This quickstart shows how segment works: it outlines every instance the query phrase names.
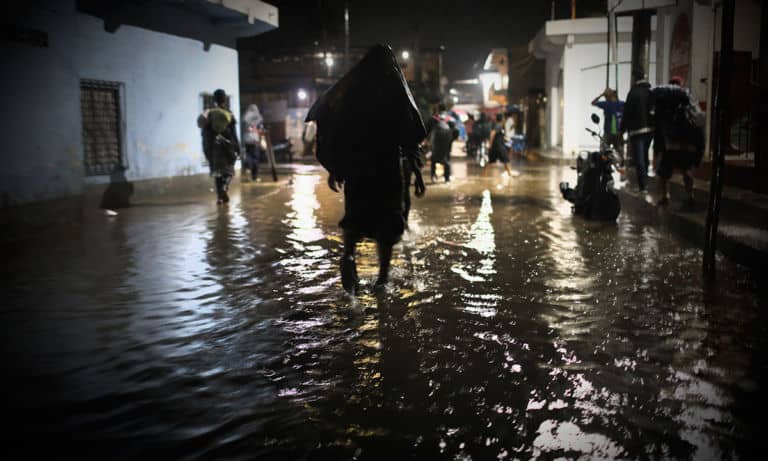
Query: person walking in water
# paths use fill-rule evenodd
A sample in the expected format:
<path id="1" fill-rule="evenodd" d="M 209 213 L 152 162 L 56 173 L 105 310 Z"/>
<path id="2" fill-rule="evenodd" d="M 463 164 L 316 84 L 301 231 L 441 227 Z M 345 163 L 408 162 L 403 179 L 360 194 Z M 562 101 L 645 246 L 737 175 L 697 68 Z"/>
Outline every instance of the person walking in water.
<path id="1" fill-rule="evenodd" d="M 510 160 L 509 159 L 508 150 L 505 143 L 505 133 L 503 124 L 504 120 L 504 114 L 498 113 L 496 116 L 496 121 L 491 130 L 489 154 L 489 159 L 483 170 L 483 176 L 486 176 L 489 168 L 498 161 L 502 162 L 505 171 L 511 178 L 512 172 L 509 165 Z"/>
<path id="2" fill-rule="evenodd" d="M 317 125 L 317 159 L 329 171 L 328 186 L 336 192 L 343 186 L 344 200 L 344 216 L 340 223 L 343 234 L 343 251 L 340 264 L 342 287 L 353 296 L 359 289 L 356 261 L 356 244 L 364 238 L 373 238 L 377 244 L 379 271 L 375 286 L 380 289 L 388 283 L 390 266 L 394 245 L 400 240 L 405 228 L 403 162 L 416 177 L 416 196 L 422 196 L 425 190 L 418 163 L 418 145 L 426 136 L 423 122 L 398 63 L 390 47 L 385 45 L 376 45 L 369 50 L 363 59 L 322 96 L 318 99 L 309 112 L 306 121 L 315 121 Z M 386 131 L 381 127 L 395 127 Z"/>
<path id="3" fill-rule="evenodd" d="M 684 178 L 685 198 L 680 211 L 695 211 L 693 170 L 700 164 L 705 146 L 705 115 L 688 89 L 683 87 L 683 78 L 674 76 L 670 81 L 669 85 L 653 88 L 655 111 L 655 130 L 654 149 L 659 158 L 657 171 L 661 196 L 657 206 L 665 206 L 669 204 L 668 182 L 675 170 L 679 170 Z"/>
<path id="4" fill-rule="evenodd" d="M 631 156 L 637 174 L 638 190 L 646 193 L 649 157 L 648 153 L 653 136 L 653 127 L 651 111 L 653 105 L 651 93 L 651 85 L 645 78 L 644 70 L 636 69 L 633 73 L 633 77 L 636 81 L 628 93 L 624 107 L 624 113 L 621 121 L 622 131 L 628 131 Z"/>
<path id="5" fill-rule="evenodd" d="M 450 116 L 446 111 L 446 107 L 443 103 L 439 104 L 436 112 L 427 123 L 427 131 L 430 138 L 432 150 L 431 165 L 430 169 L 432 182 L 436 182 L 437 178 L 436 171 L 436 167 L 437 163 L 442 164 L 445 182 L 449 182 L 451 177 L 451 167 L 450 158 L 453 141 L 458 137 L 458 130 Z"/>
<path id="6" fill-rule="evenodd" d="M 215 107 L 206 111 L 198 117 L 198 125 L 201 129 L 203 141 L 203 148 L 204 154 L 209 164 L 210 173 L 214 178 L 218 204 L 229 203 L 228 189 L 230 181 L 234 174 L 234 165 L 239 153 L 239 143 L 236 131 L 236 122 L 233 115 L 226 106 L 226 94 L 224 90 L 218 89 L 212 94 Z"/>
<path id="7" fill-rule="evenodd" d="M 242 159 L 241 178 L 246 178 L 248 170 L 250 171 L 250 180 L 255 182 L 258 178 L 258 172 L 259 162 L 261 155 L 261 136 L 264 127 L 263 120 L 257 105 L 251 103 L 244 114 L 242 119 L 243 141 L 245 149 L 245 154 Z"/>

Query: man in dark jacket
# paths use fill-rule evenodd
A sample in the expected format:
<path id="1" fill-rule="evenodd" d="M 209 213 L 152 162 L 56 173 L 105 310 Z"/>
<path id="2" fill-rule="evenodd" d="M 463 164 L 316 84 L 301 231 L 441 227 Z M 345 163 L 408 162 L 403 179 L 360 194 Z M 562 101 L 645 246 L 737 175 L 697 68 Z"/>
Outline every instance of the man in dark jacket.
<path id="1" fill-rule="evenodd" d="M 209 164 L 211 176 L 215 177 L 215 184 L 218 204 L 229 202 L 228 189 L 230 181 L 234 174 L 234 165 L 239 152 L 239 143 L 236 131 L 236 122 L 233 115 L 226 106 L 226 93 L 221 89 L 217 89 L 213 95 L 215 107 L 206 111 L 198 117 L 198 124 L 202 132 L 204 154 Z"/>
<path id="2" fill-rule="evenodd" d="M 645 78 L 644 72 L 640 70 L 635 70 L 632 77 L 636 79 L 626 98 L 622 120 L 622 129 L 628 133 L 632 159 L 636 168 L 638 187 L 641 192 L 645 192 L 647 188 L 647 178 L 649 158 L 648 153 L 650 144 L 653 138 L 652 108 L 653 104 L 650 84 Z"/>

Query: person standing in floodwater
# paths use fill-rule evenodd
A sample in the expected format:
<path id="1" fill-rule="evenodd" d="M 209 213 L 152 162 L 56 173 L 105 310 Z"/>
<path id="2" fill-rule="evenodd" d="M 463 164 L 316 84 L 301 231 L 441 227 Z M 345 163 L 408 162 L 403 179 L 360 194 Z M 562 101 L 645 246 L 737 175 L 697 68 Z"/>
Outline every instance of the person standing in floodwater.
<path id="1" fill-rule="evenodd" d="M 496 115 L 496 122 L 492 128 L 491 131 L 489 154 L 489 159 L 483 170 L 483 176 L 487 175 L 487 172 L 491 165 L 495 164 L 497 161 L 501 161 L 505 171 L 511 178 L 512 172 L 509 165 L 510 159 L 509 161 L 508 149 L 504 141 L 505 135 L 503 121 L 504 123 L 504 116 L 501 112 Z"/>
<path id="2" fill-rule="evenodd" d="M 408 171 L 416 175 L 416 196 L 422 196 L 425 190 L 418 163 L 418 145 L 426 136 L 424 125 L 399 65 L 390 47 L 385 45 L 376 45 L 370 49 L 363 59 L 319 99 L 310 110 L 306 121 L 317 121 L 317 158 L 329 172 L 328 185 L 334 191 L 344 188 L 344 216 L 340 223 L 343 233 L 343 252 L 340 263 L 342 287 L 353 296 L 358 290 L 356 258 L 356 244 L 364 238 L 372 238 L 377 244 L 379 271 L 375 285 L 378 289 L 388 284 L 390 264 L 394 245 L 400 240 L 405 228 L 404 188 L 409 186 L 404 179 L 402 163 L 408 164 Z"/>
<path id="3" fill-rule="evenodd" d="M 634 83 L 627 96 L 621 121 L 621 129 L 628 132 L 630 152 L 632 161 L 636 170 L 638 187 L 638 191 L 644 194 L 647 190 L 647 182 L 649 163 L 649 149 L 653 136 L 653 123 L 652 110 L 653 104 L 650 84 L 646 79 L 643 69 L 635 69 L 633 73 Z"/>
<path id="4" fill-rule="evenodd" d="M 235 118 L 226 106 L 226 94 L 224 90 L 218 88 L 213 95 L 215 107 L 206 111 L 198 117 L 198 125 L 201 129 L 203 141 L 203 150 L 210 167 L 210 173 L 215 179 L 215 186 L 217 197 L 217 204 L 228 203 L 229 199 L 228 192 L 229 184 L 234 174 L 234 165 L 239 153 L 239 144 Z"/>
<path id="5" fill-rule="evenodd" d="M 438 163 L 442 164 L 445 182 L 449 182 L 451 177 L 451 165 L 450 158 L 453 141 L 458 138 L 458 130 L 455 125 L 455 123 L 447 112 L 444 104 L 440 103 L 432 117 L 427 123 L 427 132 L 430 137 L 430 141 L 432 149 L 432 153 L 430 165 L 431 177 L 433 183 L 437 181 L 436 166 Z"/>
<path id="6" fill-rule="evenodd" d="M 250 180 L 255 182 L 258 178 L 258 168 L 262 150 L 261 147 L 261 137 L 264 129 L 263 120 L 257 105 L 251 103 L 244 114 L 242 119 L 243 141 L 245 148 L 245 154 L 242 159 L 241 180 L 246 178 L 249 170 L 250 172 Z"/>

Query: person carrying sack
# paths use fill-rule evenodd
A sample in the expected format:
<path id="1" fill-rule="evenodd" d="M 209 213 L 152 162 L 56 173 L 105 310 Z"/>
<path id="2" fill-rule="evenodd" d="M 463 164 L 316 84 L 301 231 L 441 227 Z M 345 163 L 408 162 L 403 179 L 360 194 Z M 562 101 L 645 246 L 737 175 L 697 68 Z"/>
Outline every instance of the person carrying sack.
<path id="1" fill-rule="evenodd" d="M 209 164 L 210 175 L 215 178 L 215 186 L 217 197 L 217 204 L 229 203 L 228 189 L 231 179 L 234 175 L 234 165 L 239 153 L 239 143 L 236 131 L 236 122 L 234 116 L 226 107 L 226 93 L 221 89 L 217 89 L 213 95 L 215 107 L 206 111 L 198 117 L 198 124 L 202 132 L 204 154 Z"/>

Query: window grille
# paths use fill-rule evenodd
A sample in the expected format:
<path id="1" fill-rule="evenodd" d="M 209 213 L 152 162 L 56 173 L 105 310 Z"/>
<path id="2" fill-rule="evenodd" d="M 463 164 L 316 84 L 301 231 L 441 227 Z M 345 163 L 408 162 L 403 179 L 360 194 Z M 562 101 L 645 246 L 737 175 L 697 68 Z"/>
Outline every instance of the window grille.
<path id="1" fill-rule="evenodd" d="M 86 174 L 90 176 L 111 174 L 123 166 L 122 137 L 121 128 L 122 124 L 120 102 L 120 83 L 94 80 L 81 80 L 80 90 L 82 121 L 82 131 L 84 162 Z"/>

